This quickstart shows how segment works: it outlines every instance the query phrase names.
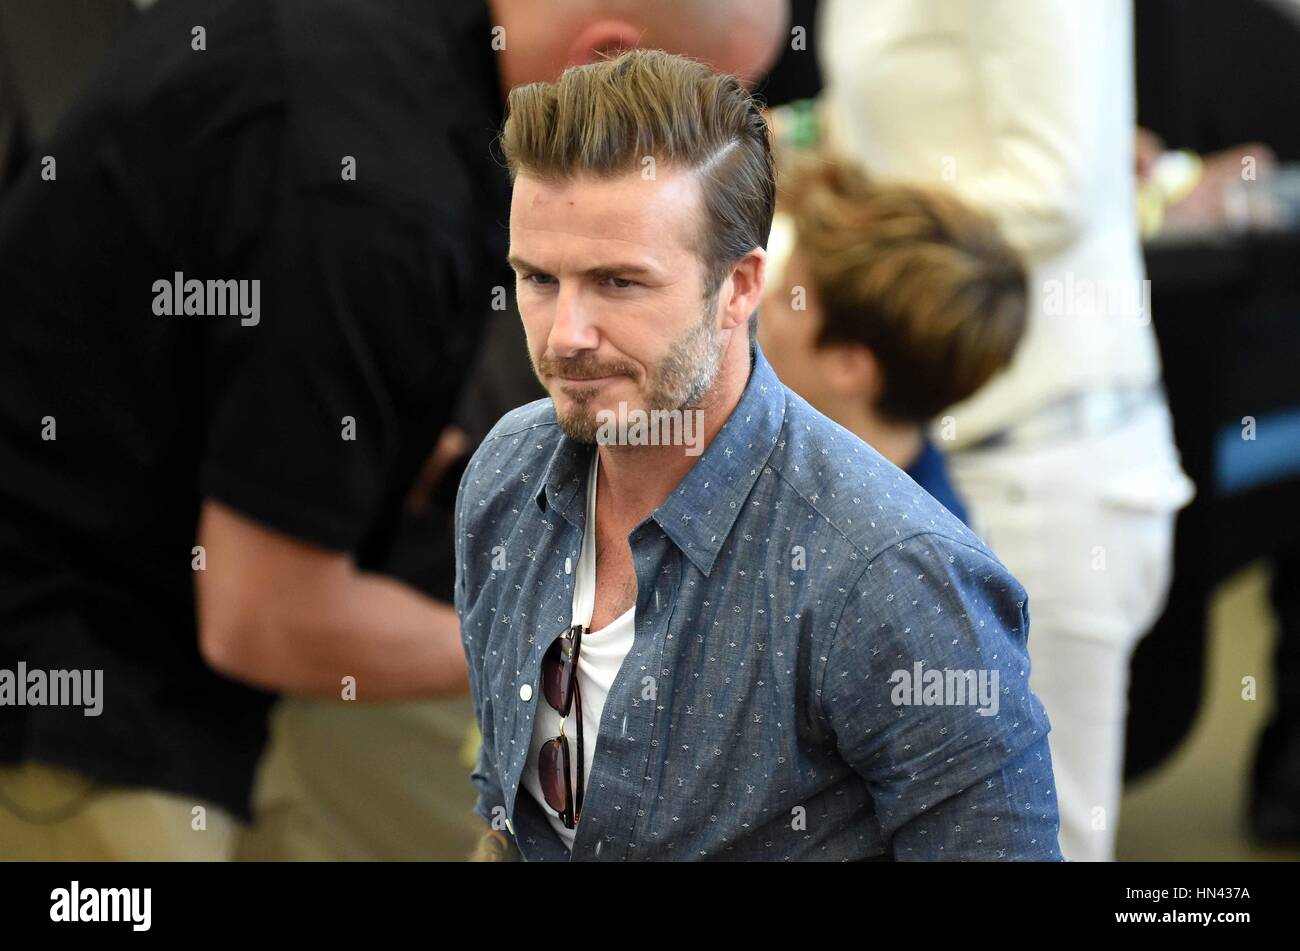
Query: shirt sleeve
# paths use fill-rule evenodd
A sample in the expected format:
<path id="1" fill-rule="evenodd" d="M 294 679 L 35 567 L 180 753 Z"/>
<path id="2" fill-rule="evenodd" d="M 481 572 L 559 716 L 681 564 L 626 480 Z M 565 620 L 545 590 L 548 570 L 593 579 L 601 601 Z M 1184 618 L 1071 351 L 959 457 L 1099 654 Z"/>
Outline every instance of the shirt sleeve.
<path id="1" fill-rule="evenodd" d="M 1029 688 L 1028 609 L 1024 590 L 999 562 L 981 550 L 936 534 L 925 533 L 902 540 L 872 559 L 851 592 L 826 657 L 820 700 L 842 758 L 862 777 L 872 798 L 882 835 L 897 859 L 1059 859 L 1057 805 L 1046 737 L 1050 727 L 1045 710 Z"/>
<path id="2" fill-rule="evenodd" d="M 1048 741 L 1045 736 L 989 775 L 905 824 L 893 838 L 893 857 L 901 861 L 976 860 L 1064 861 L 1059 850 L 1057 809 Z"/>
<path id="3" fill-rule="evenodd" d="M 495 745 L 493 709 L 484 691 L 483 658 L 473 638 L 467 635 L 464 623 L 467 604 L 467 577 L 470 566 L 467 556 L 468 544 L 464 506 L 466 498 L 465 485 L 475 469 L 476 453 L 462 475 L 455 506 L 455 581 L 454 604 L 461 623 L 462 640 L 466 655 L 473 706 L 480 736 L 480 746 L 470 778 L 478 793 L 473 811 L 493 828 L 505 834 L 511 834 L 503 826 L 507 812 L 493 752 Z"/>
<path id="4" fill-rule="evenodd" d="M 325 548 L 355 552 L 393 498 L 402 465 L 433 445 L 441 412 L 420 379 L 453 379 L 461 372 L 442 337 L 457 315 L 449 314 L 438 276 L 439 256 L 418 228 L 404 224 L 392 211 L 357 199 L 308 196 L 286 202 L 241 277 L 259 284 L 257 311 L 250 317 L 190 318 L 211 321 L 203 390 L 211 393 L 199 491 L 271 528 Z"/>

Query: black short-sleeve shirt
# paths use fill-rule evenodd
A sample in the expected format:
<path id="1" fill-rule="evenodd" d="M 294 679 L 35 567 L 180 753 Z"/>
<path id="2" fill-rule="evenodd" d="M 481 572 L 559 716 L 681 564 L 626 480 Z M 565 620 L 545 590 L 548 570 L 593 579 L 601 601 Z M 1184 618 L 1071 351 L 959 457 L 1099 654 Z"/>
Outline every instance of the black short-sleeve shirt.
<path id="1" fill-rule="evenodd" d="M 134 21 L 45 149 L 24 168 L 0 208 L 0 669 L 103 670 L 103 713 L 88 718 L 81 707 L 0 705 L 0 761 L 40 760 L 75 768 L 102 780 L 206 797 L 247 819 L 253 771 L 265 742 L 270 696 L 209 671 L 198 654 L 193 591 L 197 515 L 203 498 L 217 499 L 269 527 L 322 547 L 352 552 L 364 567 L 382 564 L 398 523 L 401 501 L 449 415 L 494 289 L 504 283 L 509 184 L 492 144 L 503 115 L 488 9 L 481 0 L 169 0 Z"/>

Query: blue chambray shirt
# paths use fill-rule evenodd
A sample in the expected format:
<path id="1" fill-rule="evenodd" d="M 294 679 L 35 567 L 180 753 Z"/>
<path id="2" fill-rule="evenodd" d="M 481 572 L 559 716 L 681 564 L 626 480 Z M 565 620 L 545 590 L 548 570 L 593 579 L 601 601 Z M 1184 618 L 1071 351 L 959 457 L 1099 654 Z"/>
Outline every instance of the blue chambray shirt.
<path id="1" fill-rule="evenodd" d="M 458 496 L 456 600 L 482 744 L 472 780 L 479 792 L 475 813 L 512 835 L 525 860 L 855 860 L 1014 859 L 1061 860 L 1046 711 L 1028 687 L 1028 602 L 1021 586 L 973 533 L 878 453 L 783 386 L 755 344 L 751 375 L 738 407 L 670 497 L 628 536 L 638 583 L 634 641 L 606 700 L 572 855 L 521 782 L 541 694 L 539 665 L 548 646 L 571 622 L 573 588 L 583 532 L 590 447 L 561 434 L 549 398 L 528 404 L 504 416 L 477 450 L 463 475 Z M 996 704 L 920 689 L 929 670 L 978 671 L 997 685 Z M 910 689 L 895 671 L 923 674 Z"/>

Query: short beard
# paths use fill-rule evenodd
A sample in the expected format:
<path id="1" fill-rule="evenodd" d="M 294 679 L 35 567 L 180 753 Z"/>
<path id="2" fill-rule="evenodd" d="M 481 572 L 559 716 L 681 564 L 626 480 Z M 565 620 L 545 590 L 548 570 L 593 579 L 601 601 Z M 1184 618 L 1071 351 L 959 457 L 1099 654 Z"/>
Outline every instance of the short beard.
<path id="1" fill-rule="evenodd" d="M 706 302 L 703 318 L 674 343 L 668 353 L 652 372 L 644 409 L 649 412 L 656 411 L 689 410 L 698 408 L 715 383 L 722 357 L 721 334 L 715 327 L 718 292 L 714 291 Z M 594 396 L 587 399 L 574 400 L 573 408 L 567 412 L 557 411 L 557 422 L 562 432 L 572 440 L 585 444 L 595 444 L 602 420 L 588 407 Z"/>

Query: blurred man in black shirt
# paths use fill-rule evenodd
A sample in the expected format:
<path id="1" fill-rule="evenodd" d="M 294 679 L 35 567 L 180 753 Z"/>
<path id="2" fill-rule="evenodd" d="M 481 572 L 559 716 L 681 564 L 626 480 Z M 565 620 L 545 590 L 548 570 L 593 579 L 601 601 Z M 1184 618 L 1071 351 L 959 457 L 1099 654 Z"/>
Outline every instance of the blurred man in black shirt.
<path id="1" fill-rule="evenodd" d="M 404 497 L 446 420 L 477 340 L 477 314 L 503 284 L 509 181 L 490 153 L 506 90 L 623 46 L 664 46 L 752 80 L 770 63 L 785 27 L 783 2 L 574 0 L 557 3 L 403 0 L 167 0 L 136 22 L 46 147 L 22 168 L 0 211 L 0 763 L 0 821 L 0 857 L 175 857 L 224 853 L 217 830 L 250 816 L 249 792 L 274 690 L 331 699 L 394 699 L 462 692 L 466 669 L 453 608 L 373 571 L 391 544 Z M 33 686 L 62 672 L 103 671 L 99 714 Z M 116 791 L 110 816 L 100 784 L 136 788 Z"/>

